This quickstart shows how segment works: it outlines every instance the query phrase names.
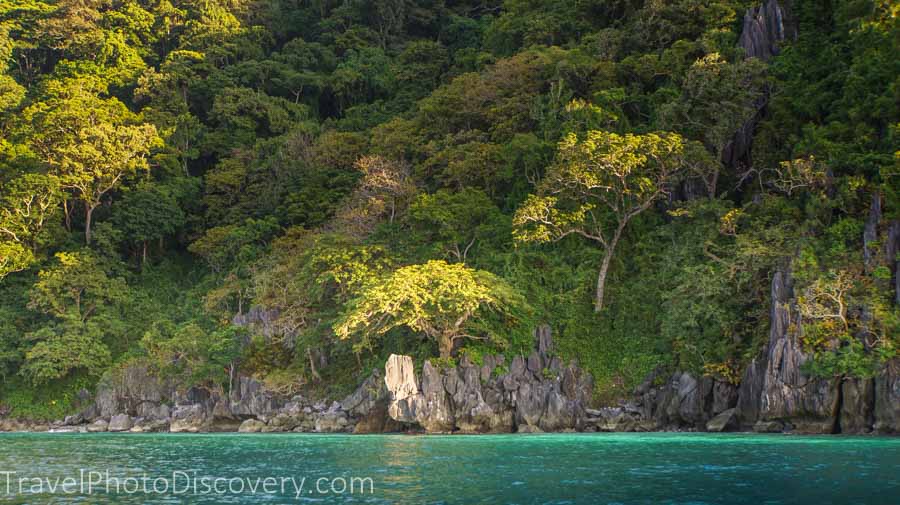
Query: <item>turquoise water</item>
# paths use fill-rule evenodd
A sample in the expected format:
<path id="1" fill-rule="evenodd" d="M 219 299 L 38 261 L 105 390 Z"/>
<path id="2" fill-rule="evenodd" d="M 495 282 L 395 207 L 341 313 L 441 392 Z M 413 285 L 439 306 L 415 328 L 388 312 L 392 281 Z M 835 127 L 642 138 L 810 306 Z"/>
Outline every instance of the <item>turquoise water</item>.
<path id="1" fill-rule="evenodd" d="M 840 504 L 900 504 L 900 438 L 887 438 L 685 434 L 584 434 L 465 436 L 236 435 L 120 435 L 0 434 L 0 503 L 204 503 L 279 504 L 283 503 L 438 504 Z"/>

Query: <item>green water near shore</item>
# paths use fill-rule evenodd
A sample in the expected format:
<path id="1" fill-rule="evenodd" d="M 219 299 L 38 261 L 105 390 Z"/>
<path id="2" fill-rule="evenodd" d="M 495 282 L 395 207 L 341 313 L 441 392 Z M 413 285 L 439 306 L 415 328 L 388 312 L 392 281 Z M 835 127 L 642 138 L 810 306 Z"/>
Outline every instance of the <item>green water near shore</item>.
<path id="1" fill-rule="evenodd" d="M 0 485 L 0 503 L 198 503 L 537 504 L 883 504 L 900 503 L 900 438 L 683 434 L 583 434 L 459 436 L 349 435 L 128 435 L 8 434 L 0 436 L 0 473 Z"/>

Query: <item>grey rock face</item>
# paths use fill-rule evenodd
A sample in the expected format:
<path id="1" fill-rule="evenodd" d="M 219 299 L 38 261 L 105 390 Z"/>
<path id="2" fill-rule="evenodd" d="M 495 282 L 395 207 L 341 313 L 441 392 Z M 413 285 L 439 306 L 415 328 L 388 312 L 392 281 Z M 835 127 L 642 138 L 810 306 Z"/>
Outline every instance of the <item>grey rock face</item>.
<path id="1" fill-rule="evenodd" d="M 900 434 L 900 374 L 895 365 L 889 367 L 874 380 L 874 391 L 875 395 L 874 406 L 874 429 L 877 433 L 886 434 Z"/>
<path id="2" fill-rule="evenodd" d="M 390 418 L 388 411 L 391 395 L 384 378 L 377 368 L 355 391 L 340 403 L 340 408 L 348 413 L 350 417 L 356 420 L 354 433 L 381 433 L 399 431 L 401 427 L 400 423 Z"/>
<path id="3" fill-rule="evenodd" d="M 285 400 L 266 390 L 260 382 L 250 377 L 240 376 L 236 382 L 229 397 L 229 409 L 232 415 L 241 417 L 248 416 L 267 416 L 280 409 L 286 404 Z"/>
<path id="4" fill-rule="evenodd" d="M 286 337 L 284 340 L 286 348 L 293 349 L 296 332 L 284 326 L 279 319 L 280 313 L 277 309 L 271 309 L 261 306 L 253 306 L 245 313 L 240 313 L 235 315 L 232 320 L 232 325 L 252 328 L 254 332 L 265 337 L 268 341 L 274 337 L 279 336 Z"/>
<path id="5" fill-rule="evenodd" d="M 745 52 L 747 58 L 753 57 L 766 61 L 779 53 L 778 43 L 785 39 L 784 15 L 782 9 L 777 0 L 767 0 L 760 6 L 748 9 L 744 16 L 742 29 L 738 44 Z"/>
<path id="6" fill-rule="evenodd" d="M 875 381 L 871 379 L 845 379 L 841 385 L 841 406 L 839 414 L 839 431 L 847 433 L 868 433 L 872 431 L 875 422 L 874 413 Z"/>
<path id="7" fill-rule="evenodd" d="M 738 46 L 743 49 L 746 58 L 753 57 L 765 61 L 778 54 L 778 44 L 785 39 L 785 31 L 784 13 L 777 0 L 767 0 L 760 6 L 748 9 L 745 14 Z M 754 104 L 757 113 L 739 128 L 723 151 L 721 160 L 728 166 L 737 166 L 743 160 L 747 158 L 751 148 L 755 129 L 759 121 L 759 112 L 765 108 L 768 102 L 768 90 L 764 90 L 763 94 Z"/>
<path id="8" fill-rule="evenodd" d="M 652 386 L 658 379 L 660 371 L 656 370 L 636 390 L 635 413 L 642 429 L 691 430 L 705 431 L 708 422 L 719 414 L 734 407 L 737 402 L 737 388 L 732 384 L 709 377 L 695 378 L 692 374 L 685 372 L 677 372 L 661 385 Z"/>
<path id="9" fill-rule="evenodd" d="M 779 271 L 774 274 L 771 287 L 770 331 L 769 342 L 765 353 L 751 364 L 744 376 L 739 393 L 739 415 L 744 425 L 750 425 L 758 421 L 781 420 L 791 420 L 798 431 L 817 433 L 830 433 L 835 423 L 834 415 L 839 396 L 835 383 L 810 377 L 803 373 L 802 366 L 809 358 L 803 351 L 796 332 L 791 331 L 791 313 L 798 313 L 790 308 L 792 301 L 792 280 L 789 273 Z"/>
<path id="10" fill-rule="evenodd" d="M 149 370 L 146 365 L 136 363 L 130 365 L 103 378 L 98 386 L 94 406 L 85 417 L 89 419 L 94 419 L 102 417 L 107 418 L 120 413 L 126 413 L 133 416 L 146 417 L 154 415 L 157 408 L 166 398 L 170 398 L 173 393 L 172 388 L 160 382 Z"/>
<path id="11" fill-rule="evenodd" d="M 900 305 L 900 256 L 897 255 L 900 253 L 900 220 L 894 220 L 889 223 L 886 235 L 884 249 L 885 258 L 887 258 L 891 269 L 893 281 L 895 303 Z"/>

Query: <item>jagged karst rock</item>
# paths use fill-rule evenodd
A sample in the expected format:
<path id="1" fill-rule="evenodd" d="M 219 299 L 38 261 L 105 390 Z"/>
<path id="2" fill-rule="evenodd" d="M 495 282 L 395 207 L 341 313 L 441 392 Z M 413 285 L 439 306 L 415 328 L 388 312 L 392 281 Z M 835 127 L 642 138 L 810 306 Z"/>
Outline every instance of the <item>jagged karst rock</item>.
<path id="1" fill-rule="evenodd" d="M 156 376 L 152 374 L 147 366 L 141 363 L 132 363 L 122 368 L 110 371 L 98 384 L 96 396 L 93 407 L 86 410 L 84 414 L 85 419 L 91 420 L 102 417 L 107 418 L 123 413 L 139 417 L 152 417 L 158 414 L 158 409 L 165 399 L 170 398 L 173 393 L 172 388 L 162 383 Z"/>
<path id="2" fill-rule="evenodd" d="M 738 43 L 746 58 L 757 58 L 763 61 L 767 61 L 779 53 L 778 44 L 786 38 L 786 28 L 783 9 L 777 0 L 766 0 L 763 4 L 757 7 L 749 8 L 744 15 L 742 28 Z M 762 94 L 753 105 L 757 112 L 739 128 L 722 152 L 722 161 L 726 166 L 735 167 L 748 158 L 752 145 L 754 133 L 760 119 L 760 115 L 767 105 L 769 100 L 769 90 L 764 89 Z"/>
<path id="3" fill-rule="evenodd" d="M 688 372 L 676 372 L 660 385 L 655 385 L 662 375 L 662 369 L 656 369 L 635 389 L 636 401 L 633 411 L 635 418 L 641 422 L 633 428 L 643 430 L 705 430 L 708 422 L 719 414 L 734 407 L 737 402 L 737 386 L 708 376 L 697 378 Z"/>
<path id="4" fill-rule="evenodd" d="M 791 314 L 798 314 L 796 310 L 791 310 L 793 281 L 788 271 L 777 271 L 773 276 L 771 292 L 770 327 L 769 343 L 763 355 L 752 363 L 745 374 L 739 394 L 739 416 L 745 425 L 758 421 L 781 420 L 790 420 L 797 432 L 831 433 L 835 424 L 835 410 L 838 400 L 837 383 L 808 376 L 802 370 L 802 366 L 809 358 L 803 350 L 797 334 L 791 330 Z"/>
<path id="5" fill-rule="evenodd" d="M 583 429 L 587 426 L 585 408 L 592 395 L 593 378 L 574 364 L 564 367 L 558 357 L 552 356 L 552 342 L 548 327 L 540 327 L 535 332 L 535 350 L 526 358 L 519 356 L 514 357 L 506 374 L 495 373 L 505 362 L 504 356 L 486 356 L 481 364 L 476 364 L 464 357 L 457 367 L 440 369 L 429 362 L 424 363 L 420 388 L 418 388 L 411 357 L 391 355 L 386 366 L 385 381 L 391 399 L 388 409 L 389 416 L 397 422 L 420 425 L 426 432 L 459 432 L 468 433 L 511 432 L 523 429 L 539 429 L 543 431 L 558 431 L 568 429 Z"/>
<path id="6" fill-rule="evenodd" d="M 341 402 L 341 409 L 347 412 L 355 422 L 354 433 L 362 434 L 367 433 L 381 433 L 399 431 L 402 427 L 400 423 L 392 419 L 388 414 L 391 394 L 385 380 L 376 368 L 369 377 L 351 394 Z"/>
<path id="7" fill-rule="evenodd" d="M 791 314 L 797 314 L 789 270 L 783 268 L 773 275 L 771 290 L 770 331 L 767 346 L 747 367 L 739 386 L 705 377 L 696 379 L 689 374 L 678 372 L 661 382 L 661 370 L 657 369 L 635 390 L 636 416 L 630 419 L 621 414 L 592 417 L 591 421 L 601 431 L 639 429 L 634 419 L 639 420 L 643 428 L 671 430 L 702 429 L 750 430 L 763 432 L 824 433 L 900 433 L 900 386 L 896 374 L 897 363 L 890 364 L 873 379 L 840 378 L 826 379 L 809 376 L 804 372 L 804 364 L 811 358 L 803 349 L 800 340 L 802 325 L 798 320 L 791 320 Z M 734 406 L 734 412 L 724 416 Z"/>
<path id="8" fill-rule="evenodd" d="M 896 304 L 900 305 L 900 254 L 900 224 L 900 220 L 892 220 L 888 226 L 886 236 L 884 242 L 884 256 L 889 263 L 892 275 L 894 290 L 894 299 Z"/>
<path id="9" fill-rule="evenodd" d="M 229 397 L 229 404 L 228 409 L 232 415 L 241 417 L 252 416 L 265 416 L 270 415 L 282 408 L 287 403 L 285 399 L 265 389 L 262 383 L 251 377 L 242 376 L 237 379 Z"/>
<path id="10" fill-rule="evenodd" d="M 777 0 L 766 0 L 762 5 L 748 9 L 744 15 L 741 33 L 738 44 L 745 51 L 745 57 L 753 57 L 765 61 L 779 53 L 778 44 L 785 39 L 785 33 L 784 14 Z"/>

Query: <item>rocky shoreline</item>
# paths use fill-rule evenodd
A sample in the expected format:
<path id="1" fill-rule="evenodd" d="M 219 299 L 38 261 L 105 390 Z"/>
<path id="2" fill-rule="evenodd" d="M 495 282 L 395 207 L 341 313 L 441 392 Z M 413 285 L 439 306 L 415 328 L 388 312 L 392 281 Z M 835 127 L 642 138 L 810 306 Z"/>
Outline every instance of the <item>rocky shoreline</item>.
<path id="1" fill-rule="evenodd" d="M 82 393 L 87 406 L 82 412 L 51 424 L 0 418 L 0 430 L 65 433 L 231 432 L 252 433 L 453 433 L 636 432 L 666 431 L 751 432 L 810 434 L 900 434 L 900 375 L 889 368 L 873 379 L 814 380 L 803 375 L 800 367 L 806 359 L 789 324 L 790 274 L 778 272 L 772 282 L 772 324 L 768 348 L 748 367 L 740 385 L 679 371 L 667 377 L 656 370 L 635 390 L 635 398 L 616 407 L 590 408 L 594 379 L 574 362 L 565 364 L 554 354 L 549 326 L 535 330 L 535 350 L 528 356 L 515 356 L 508 364 L 503 356 L 487 356 L 477 364 L 464 357 L 457 367 L 440 368 L 427 361 L 417 375 L 411 356 L 391 355 L 383 371 L 375 370 L 353 393 L 340 401 L 312 402 L 300 396 L 285 398 L 266 390 L 262 383 L 250 377 L 239 377 L 227 396 L 198 387 L 182 391 L 162 383 L 143 366 L 133 365 L 99 384 L 95 397 Z"/>

